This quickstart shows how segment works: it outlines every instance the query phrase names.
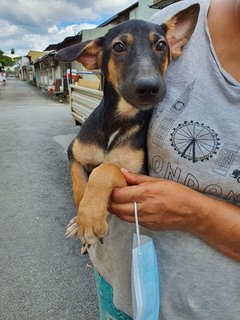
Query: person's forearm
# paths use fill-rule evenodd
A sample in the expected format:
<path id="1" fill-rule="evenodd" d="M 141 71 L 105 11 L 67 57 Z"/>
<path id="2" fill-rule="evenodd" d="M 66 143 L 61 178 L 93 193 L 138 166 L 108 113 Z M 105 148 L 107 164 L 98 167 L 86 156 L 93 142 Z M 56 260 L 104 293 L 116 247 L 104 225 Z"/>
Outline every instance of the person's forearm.
<path id="1" fill-rule="evenodd" d="M 197 201 L 199 207 L 195 209 L 200 211 L 198 216 L 197 214 L 199 220 L 198 223 L 191 224 L 187 226 L 188 231 L 196 235 L 221 252 L 226 255 L 240 262 L 240 207 L 218 200 L 213 199 L 199 193 L 198 197 L 203 197 L 202 201 Z"/>

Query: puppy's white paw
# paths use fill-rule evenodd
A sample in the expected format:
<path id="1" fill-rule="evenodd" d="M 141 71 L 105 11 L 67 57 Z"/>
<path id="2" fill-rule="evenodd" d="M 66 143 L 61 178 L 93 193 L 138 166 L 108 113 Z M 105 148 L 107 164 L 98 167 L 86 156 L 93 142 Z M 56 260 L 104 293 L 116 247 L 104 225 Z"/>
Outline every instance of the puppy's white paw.
<path id="1" fill-rule="evenodd" d="M 78 226 L 76 220 L 77 220 L 77 216 L 76 216 L 72 219 L 71 220 L 67 226 L 67 230 L 65 234 L 66 238 L 73 237 L 75 235 L 77 235 L 79 227 Z"/>

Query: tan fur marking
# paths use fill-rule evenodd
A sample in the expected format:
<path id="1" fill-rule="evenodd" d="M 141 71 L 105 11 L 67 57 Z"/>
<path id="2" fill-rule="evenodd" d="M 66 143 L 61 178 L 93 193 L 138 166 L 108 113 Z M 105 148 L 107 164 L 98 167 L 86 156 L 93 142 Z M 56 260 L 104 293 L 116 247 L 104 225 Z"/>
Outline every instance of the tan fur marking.
<path id="1" fill-rule="evenodd" d="M 117 164 L 121 167 L 123 167 L 133 172 L 138 172 L 141 170 L 144 160 L 144 154 L 143 150 L 133 150 L 131 146 L 127 145 L 124 145 L 119 148 L 113 149 L 110 153 L 105 156 L 104 162 L 108 162 L 112 163 Z"/>
<path id="2" fill-rule="evenodd" d="M 115 66 L 113 58 L 111 57 L 108 63 L 108 79 L 117 91 L 118 91 L 118 87 L 117 74 L 117 69 L 119 69 Z"/>
<path id="3" fill-rule="evenodd" d="M 130 33 L 124 33 L 120 35 L 113 39 L 112 43 L 112 47 L 115 43 L 120 42 L 122 42 L 126 44 L 124 45 L 131 46 L 132 43 L 134 39 L 133 35 Z"/>
<path id="4" fill-rule="evenodd" d="M 91 145 L 82 143 L 77 139 L 75 139 L 72 150 L 75 159 L 84 166 L 88 164 L 90 164 L 94 166 L 96 166 L 103 162 L 104 154 L 103 150 L 96 145 Z"/>
<path id="5" fill-rule="evenodd" d="M 116 115 L 118 117 L 124 117 L 129 118 L 135 116 L 136 114 L 139 110 L 131 105 L 125 100 L 121 97 L 121 98 L 117 106 L 117 110 Z"/>
<path id="6" fill-rule="evenodd" d="M 120 167 L 124 167 L 131 171 L 135 172 L 139 172 L 142 167 L 144 160 L 144 154 L 143 150 L 135 150 L 128 144 L 128 140 L 130 140 L 130 137 L 139 130 L 139 126 L 137 125 L 128 131 L 121 141 L 125 145 L 120 145 L 119 147 L 114 149 L 107 153 L 105 153 L 101 148 L 96 145 L 92 145 L 84 144 L 80 142 L 76 139 L 74 142 L 72 151 L 77 162 L 81 163 L 82 166 L 89 165 L 97 166 L 104 162 L 114 163 L 120 166 Z"/>
<path id="7" fill-rule="evenodd" d="M 129 33 L 123 35 L 126 35 L 127 43 L 129 45 L 131 45 L 134 39 L 133 35 Z"/>
<path id="8" fill-rule="evenodd" d="M 169 61 L 167 56 L 166 54 L 165 60 L 162 67 L 162 71 L 163 77 L 165 75 L 169 64 Z"/>
<path id="9" fill-rule="evenodd" d="M 170 19 L 166 22 L 165 23 L 166 27 L 167 25 L 167 31 L 166 35 L 168 35 L 174 31 L 175 29 L 176 21 L 177 21 L 175 17 L 174 17 Z"/>
<path id="10" fill-rule="evenodd" d="M 155 42 L 156 37 L 155 33 L 151 31 L 149 34 L 149 39 L 151 44 Z"/>

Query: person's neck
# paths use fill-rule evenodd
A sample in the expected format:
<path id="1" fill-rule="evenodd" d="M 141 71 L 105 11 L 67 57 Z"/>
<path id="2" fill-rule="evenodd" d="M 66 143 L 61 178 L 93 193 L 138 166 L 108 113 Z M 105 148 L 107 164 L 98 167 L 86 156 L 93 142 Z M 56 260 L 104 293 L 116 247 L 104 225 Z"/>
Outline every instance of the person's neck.
<path id="1" fill-rule="evenodd" d="M 240 82 L 240 54 L 239 56 L 240 48 L 240 0 L 212 0 L 210 6 L 208 14 L 208 21 L 209 29 L 214 48 L 222 67 L 238 81 Z"/>

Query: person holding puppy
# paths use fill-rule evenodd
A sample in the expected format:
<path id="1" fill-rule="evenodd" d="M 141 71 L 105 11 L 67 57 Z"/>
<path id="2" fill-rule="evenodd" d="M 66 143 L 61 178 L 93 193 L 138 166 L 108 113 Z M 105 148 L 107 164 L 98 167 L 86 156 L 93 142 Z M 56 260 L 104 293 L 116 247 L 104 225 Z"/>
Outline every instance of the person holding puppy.
<path id="1" fill-rule="evenodd" d="M 129 186 L 114 190 L 109 208 L 110 212 L 123 220 L 123 224 L 135 222 L 133 206 L 133 202 L 137 202 L 139 223 L 143 227 L 141 232 L 148 234 L 153 238 L 158 257 L 159 274 L 161 298 L 160 320 L 191 320 L 200 319 L 223 320 L 238 320 L 240 312 L 240 196 L 240 184 L 233 173 L 240 169 L 240 55 L 240 0 L 204 0 L 200 2 L 201 10 L 197 26 L 191 39 L 182 56 L 170 64 L 166 76 L 167 93 L 165 99 L 156 107 L 149 127 L 148 142 L 149 176 L 135 174 L 122 169 Z M 111 279 L 114 303 L 127 314 L 131 314 L 131 307 L 123 288 L 116 279 Z M 185 0 L 174 4 L 158 12 L 152 17 L 151 22 L 161 24 L 169 16 L 198 1 Z M 118 251 L 117 240 L 112 236 L 112 245 Z M 119 262 L 119 269 L 125 263 Z M 124 257 L 124 251 L 119 254 Z"/>

